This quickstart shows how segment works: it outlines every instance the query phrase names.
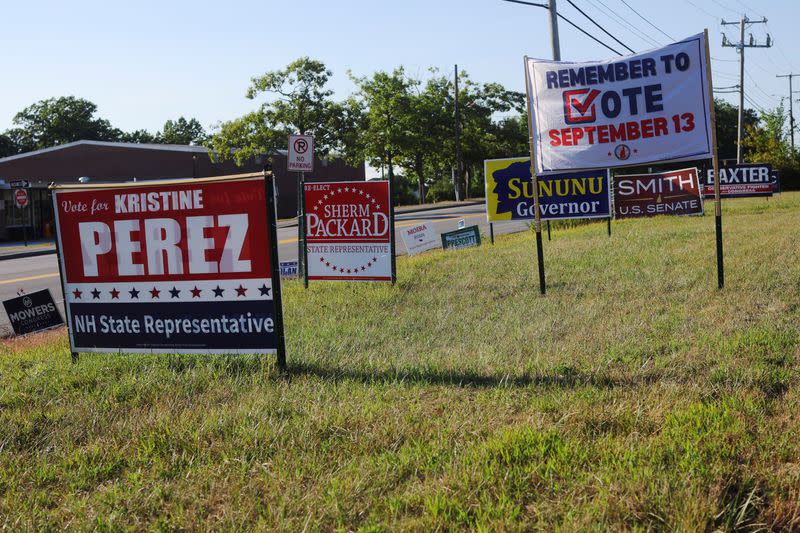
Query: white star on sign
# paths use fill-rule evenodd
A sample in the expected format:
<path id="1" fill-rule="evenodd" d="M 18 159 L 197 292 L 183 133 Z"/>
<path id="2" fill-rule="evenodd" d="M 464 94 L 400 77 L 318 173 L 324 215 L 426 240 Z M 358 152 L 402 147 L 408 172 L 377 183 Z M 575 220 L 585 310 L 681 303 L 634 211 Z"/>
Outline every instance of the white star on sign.
<path id="1" fill-rule="evenodd" d="M 350 191 L 349 187 L 345 187 L 345 192 L 349 192 Z"/>

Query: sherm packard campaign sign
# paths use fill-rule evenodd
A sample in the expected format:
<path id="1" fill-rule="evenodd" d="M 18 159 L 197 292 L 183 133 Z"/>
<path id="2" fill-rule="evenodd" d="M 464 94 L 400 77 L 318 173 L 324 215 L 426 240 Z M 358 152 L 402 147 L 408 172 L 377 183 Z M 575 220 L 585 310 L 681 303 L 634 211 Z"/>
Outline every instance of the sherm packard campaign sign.
<path id="1" fill-rule="evenodd" d="M 468 227 L 449 232 L 443 233 L 441 235 L 442 249 L 457 249 L 480 246 L 481 242 L 479 228 L 476 224 Z"/>
<path id="2" fill-rule="evenodd" d="M 587 171 L 539 176 L 538 181 L 541 220 L 575 219 L 580 218 L 606 218 L 611 216 L 611 195 L 608 171 L 604 170 Z M 487 205 L 487 219 L 491 222 L 507 220 L 526 220 L 535 218 L 532 180 L 530 170 L 530 158 L 522 157 L 504 159 L 486 160 L 484 164 Z"/>
<path id="3" fill-rule="evenodd" d="M 389 186 L 387 181 L 362 182 L 305 183 L 306 240 L 308 263 L 308 280 L 391 281 L 392 277 Z"/>
<path id="4" fill-rule="evenodd" d="M 73 352 L 272 353 L 277 352 L 279 328 L 275 311 L 280 302 L 273 299 L 271 240 L 266 209 L 266 182 L 261 178 L 185 180 L 80 189 L 69 186 L 55 187 L 53 193 L 65 301 Z"/>
<path id="5" fill-rule="evenodd" d="M 533 124 L 537 174 L 579 169 L 617 167 L 664 161 L 711 158 L 712 152 L 704 34 L 699 34 L 661 48 L 606 61 L 586 62 L 564 62 L 526 58 L 529 111 Z"/>
<path id="6" fill-rule="evenodd" d="M 733 164 L 720 167 L 720 198 L 727 198 L 769 196 L 773 194 L 775 186 L 772 168 L 770 164 Z M 703 185 L 703 193 L 706 198 L 714 196 L 714 168 L 708 168 Z"/>
<path id="7" fill-rule="evenodd" d="M 22 335 L 62 325 L 64 322 L 48 289 L 45 289 L 3 301 L 3 305 L 8 315 L 12 327 L 16 335 Z"/>
<path id="8" fill-rule="evenodd" d="M 629 175 L 615 176 L 615 218 L 627 218 L 644 217 L 660 215 L 703 215 L 703 202 L 701 196 L 697 168 L 692 168 L 651 174 Z"/>

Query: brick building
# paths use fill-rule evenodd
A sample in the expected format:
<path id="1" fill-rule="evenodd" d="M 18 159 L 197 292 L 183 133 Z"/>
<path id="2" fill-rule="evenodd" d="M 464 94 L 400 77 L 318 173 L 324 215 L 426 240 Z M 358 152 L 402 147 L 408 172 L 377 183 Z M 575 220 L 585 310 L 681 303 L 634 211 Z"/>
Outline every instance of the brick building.
<path id="1" fill-rule="evenodd" d="M 240 167 L 231 161 L 215 162 L 211 160 L 208 149 L 198 146 L 126 143 L 94 141 L 77 141 L 66 144 L 0 159 L 0 240 L 20 240 L 23 228 L 27 226 L 29 238 L 48 237 L 54 232 L 52 198 L 47 187 L 49 183 L 78 183 L 79 178 L 88 178 L 88 184 L 175 178 L 196 178 L 262 171 L 262 162 L 251 161 Z M 272 156 L 278 194 L 277 208 L 279 219 L 297 216 L 297 174 L 286 172 L 286 152 Z M 364 164 L 354 168 L 338 158 L 324 160 L 315 159 L 314 172 L 306 174 L 306 181 L 363 181 L 365 177 Z M 17 179 L 27 180 L 31 183 L 29 208 L 19 209 L 14 206 L 9 181 Z"/>

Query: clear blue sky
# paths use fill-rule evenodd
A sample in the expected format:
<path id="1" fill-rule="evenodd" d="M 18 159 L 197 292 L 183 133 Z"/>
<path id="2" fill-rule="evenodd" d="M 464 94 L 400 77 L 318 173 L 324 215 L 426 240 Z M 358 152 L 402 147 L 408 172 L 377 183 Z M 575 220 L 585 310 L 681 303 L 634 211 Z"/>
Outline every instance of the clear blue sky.
<path id="1" fill-rule="evenodd" d="M 512 89 L 523 90 L 522 56 L 550 57 L 546 10 L 494 0 L 261 0 L 195 1 L 171 0 L 126 2 L 73 0 L 69 1 L 5 2 L 0 23 L 0 46 L 3 51 L 0 93 L 0 131 L 9 128 L 15 112 L 40 99 L 64 95 L 84 97 L 98 104 L 100 114 L 122 129 L 159 129 L 168 118 L 197 117 L 206 127 L 239 116 L 257 105 L 243 97 L 251 76 L 282 67 L 304 54 L 325 62 L 334 73 L 331 86 L 342 99 L 354 89 L 345 72 L 352 70 L 357 76 L 403 64 L 410 74 L 424 76 L 431 65 L 450 72 L 456 62 L 476 81 L 497 81 Z M 797 0 L 626 0 L 636 10 L 671 37 L 679 39 L 708 28 L 712 39 L 712 57 L 726 61 L 713 61 L 716 86 L 734 85 L 738 78 L 737 54 L 733 48 L 722 48 L 719 19 L 736 20 L 745 12 L 753 19 L 766 15 L 769 24 L 753 26 L 749 31 L 762 43 L 768 30 L 777 44 L 771 49 L 747 49 L 745 83 L 749 97 L 760 107 L 775 107 L 788 92 L 788 82 L 774 75 L 800 71 L 800 47 L 797 32 L 800 4 Z M 619 39 L 638 52 L 669 39 L 637 16 L 622 0 L 572 0 Z M 560 28 L 563 60 L 602 59 L 615 55 L 561 21 Z M 563 0 L 558 0 L 558 11 L 616 48 L 620 48 Z M 738 27 L 728 26 L 725 31 L 731 40 L 738 40 Z"/>

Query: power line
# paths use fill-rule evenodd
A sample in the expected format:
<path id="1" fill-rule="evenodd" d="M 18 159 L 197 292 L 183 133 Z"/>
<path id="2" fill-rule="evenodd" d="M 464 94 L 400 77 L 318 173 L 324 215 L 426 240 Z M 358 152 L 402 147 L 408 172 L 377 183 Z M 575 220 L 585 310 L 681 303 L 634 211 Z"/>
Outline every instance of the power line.
<path id="1" fill-rule="evenodd" d="M 609 32 L 602 26 L 598 23 L 570 0 L 567 0 L 568 3 L 596 26 L 607 35 L 623 47 L 632 53 L 635 53 L 635 51 L 626 45 Z"/>
<path id="2" fill-rule="evenodd" d="M 703 8 L 699 6 L 690 0 L 684 0 L 688 3 L 700 11 L 713 18 L 717 20 L 719 20 L 721 17 L 714 15 Z"/>
<path id="3" fill-rule="evenodd" d="M 735 13 L 740 14 L 739 11 L 731 8 L 730 7 L 723 4 L 717 0 L 712 0 L 713 2 L 724 9 L 731 11 Z"/>
<path id="4" fill-rule="evenodd" d="M 621 56 L 623 54 L 618 51 L 610 46 L 606 44 L 580 27 L 564 16 L 557 12 L 558 17 L 560 18 L 577 29 L 581 32 L 606 48 Z"/>
<path id="5" fill-rule="evenodd" d="M 605 43 L 582 28 L 560 13 L 556 12 L 557 16 L 590 38 L 618 55 L 623 55 L 618 51 Z M 513 3 L 549 9 L 548 5 L 537 3 L 521 0 L 504 0 L 504 1 Z"/>
<path id="6" fill-rule="evenodd" d="M 587 0 L 593 7 L 607 16 L 612 19 L 618 24 L 625 27 L 640 39 L 645 42 L 646 42 L 651 46 L 662 46 L 659 42 L 642 32 L 625 19 L 618 14 L 601 0 L 596 1 L 603 6 L 601 7 L 594 3 L 594 0 Z"/>
<path id="7" fill-rule="evenodd" d="M 656 26 L 637 11 L 625 0 L 620 1 L 633 11 L 637 16 L 646 22 L 655 29 L 664 35 L 672 41 L 677 40 Z"/>

